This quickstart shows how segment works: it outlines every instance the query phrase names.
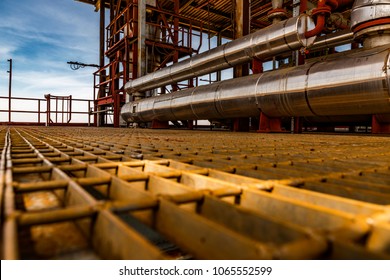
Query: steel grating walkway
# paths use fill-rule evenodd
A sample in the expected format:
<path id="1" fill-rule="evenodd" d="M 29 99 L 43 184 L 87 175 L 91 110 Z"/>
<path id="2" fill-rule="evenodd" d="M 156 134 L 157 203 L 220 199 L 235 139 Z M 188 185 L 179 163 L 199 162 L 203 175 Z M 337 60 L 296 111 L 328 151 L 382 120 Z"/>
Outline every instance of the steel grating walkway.
<path id="1" fill-rule="evenodd" d="M 1 241 L 2 259 L 390 259 L 390 137 L 342 135 L 308 135 L 232 133 L 225 132 L 96 128 L 20 128 L 0 128 Z"/>

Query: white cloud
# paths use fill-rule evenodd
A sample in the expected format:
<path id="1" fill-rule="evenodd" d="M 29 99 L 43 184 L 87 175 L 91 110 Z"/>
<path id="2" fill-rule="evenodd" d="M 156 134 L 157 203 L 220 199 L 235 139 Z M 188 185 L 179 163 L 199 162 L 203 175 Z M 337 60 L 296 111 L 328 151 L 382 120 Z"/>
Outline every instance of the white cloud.
<path id="1" fill-rule="evenodd" d="M 17 46 L 13 45 L 1 46 L 0 44 L 0 51 L 1 57 L 11 57 L 12 53 L 17 49 Z"/>
<path id="2" fill-rule="evenodd" d="M 0 96 L 8 96 L 8 58 L 12 58 L 14 63 L 13 72 L 12 90 L 13 96 L 24 97 L 43 98 L 44 94 L 50 93 L 56 95 L 71 95 L 75 98 L 92 99 L 93 85 L 93 73 L 96 68 L 85 68 L 73 72 L 65 62 L 72 60 L 88 63 L 98 63 L 98 46 L 99 15 L 93 11 L 95 7 L 70 0 L 55 1 L 37 0 L 21 0 L 17 1 L 11 0 L 0 0 Z M 4 115 L 0 114 L 0 121 L 4 121 Z"/>
<path id="3" fill-rule="evenodd" d="M 13 96 L 20 97 L 27 97 L 42 98 L 45 94 L 50 93 L 56 95 L 70 95 L 77 96 L 77 98 L 92 99 L 92 88 L 93 78 L 90 73 L 75 74 L 52 72 L 22 71 L 24 72 L 19 72 L 13 73 L 12 86 L 12 90 Z M 8 77 L 2 77 L 1 81 L 2 85 L 2 92 L 7 94 L 0 94 L 3 96 L 8 96 Z"/>

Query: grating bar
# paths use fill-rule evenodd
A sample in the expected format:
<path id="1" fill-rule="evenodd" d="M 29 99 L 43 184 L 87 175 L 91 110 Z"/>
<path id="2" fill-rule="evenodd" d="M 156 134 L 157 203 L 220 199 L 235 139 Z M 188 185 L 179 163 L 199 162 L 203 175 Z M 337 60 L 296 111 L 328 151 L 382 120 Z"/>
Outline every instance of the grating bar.
<path id="1" fill-rule="evenodd" d="M 6 218 L 3 228 L 5 258 L 25 258 L 29 255 L 17 246 L 32 247 L 30 242 L 21 238 L 28 231 L 38 242 L 44 242 L 43 233 L 46 227 L 69 226 L 68 232 L 84 238 L 84 245 L 77 245 L 80 251 L 90 250 L 95 258 L 116 259 L 166 259 L 177 258 L 222 259 L 339 259 L 353 256 L 382 259 L 390 258 L 389 221 L 390 141 L 382 137 L 335 136 L 323 135 L 288 135 L 232 134 L 215 132 L 157 131 L 138 129 L 112 130 L 105 128 L 39 128 L 7 129 L 2 154 L 2 176 L 5 188 Z M 36 210 L 28 204 L 45 194 L 58 202 Z M 54 258 L 68 255 L 55 256 L 40 250 L 39 255 Z M 55 233 L 53 238 L 61 238 L 61 230 Z"/>
<path id="2" fill-rule="evenodd" d="M 32 183 L 21 183 L 14 185 L 14 191 L 17 193 L 30 192 L 39 191 L 52 190 L 59 189 L 63 189 L 67 188 L 68 184 L 68 181 L 64 180 L 53 180 L 49 181 Z"/>

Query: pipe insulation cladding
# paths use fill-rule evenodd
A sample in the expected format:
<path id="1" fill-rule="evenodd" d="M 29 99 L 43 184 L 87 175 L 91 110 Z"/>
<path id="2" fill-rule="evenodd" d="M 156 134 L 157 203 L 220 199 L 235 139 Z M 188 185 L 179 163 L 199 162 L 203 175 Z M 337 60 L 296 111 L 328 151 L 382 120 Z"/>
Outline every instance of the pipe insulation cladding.
<path id="1" fill-rule="evenodd" d="M 310 47 L 314 42 L 317 37 L 305 38 L 304 34 L 306 31 L 314 28 L 315 24 L 311 17 L 303 13 L 302 15 L 273 24 L 265 28 L 200 54 L 154 72 L 129 81 L 125 85 L 125 89 L 128 94 L 132 94 L 138 92 L 142 92 L 195 77 L 200 76 L 249 62 L 255 58 L 262 60 L 269 59 L 276 55 L 305 47 Z"/>
<path id="2" fill-rule="evenodd" d="M 365 115 L 390 113 L 389 71 L 390 67 L 389 59 L 390 45 L 386 45 L 370 49 L 359 49 L 319 58 L 308 62 L 304 65 L 233 79 L 163 95 L 127 103 L 122 108 L 121 115 L 126 122 L 148 122 L 154 120 L 165 121 L 176 120 L 219 119 L 242 117 L 257 117 L 261 111 L 271 117 L 297 117 Z"/>

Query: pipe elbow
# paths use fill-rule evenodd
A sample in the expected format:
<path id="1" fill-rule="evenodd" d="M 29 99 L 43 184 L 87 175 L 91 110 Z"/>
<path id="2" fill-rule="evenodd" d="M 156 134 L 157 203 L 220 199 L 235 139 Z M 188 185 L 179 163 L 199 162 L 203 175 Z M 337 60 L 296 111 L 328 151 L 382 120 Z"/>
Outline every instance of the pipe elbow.
<path id="1" fill-rule="evenodd" d="M 305 38 L 309 38 L 317 35 L 321 33 L 325 26 L 325 18 L 326 16 L 331 14 L 331 11 L 337 9 L 338 5 L 338 0 L 319 0 L 318 3 L 317 8 L 314 9 L 312 15 L 314 17 L 316 17 L 316 24 L 315 28 L 306 32 L 305 33 Z"/>
<path id="2" fill-rule="evenodd" d="M 311 30 L 305 32 L 305 38 L 309 38 L 318 35 L 322 31 L 325 25 L 325 15 L 318 15 L 317 18 L 317 22 L 315 28 Z"/>

